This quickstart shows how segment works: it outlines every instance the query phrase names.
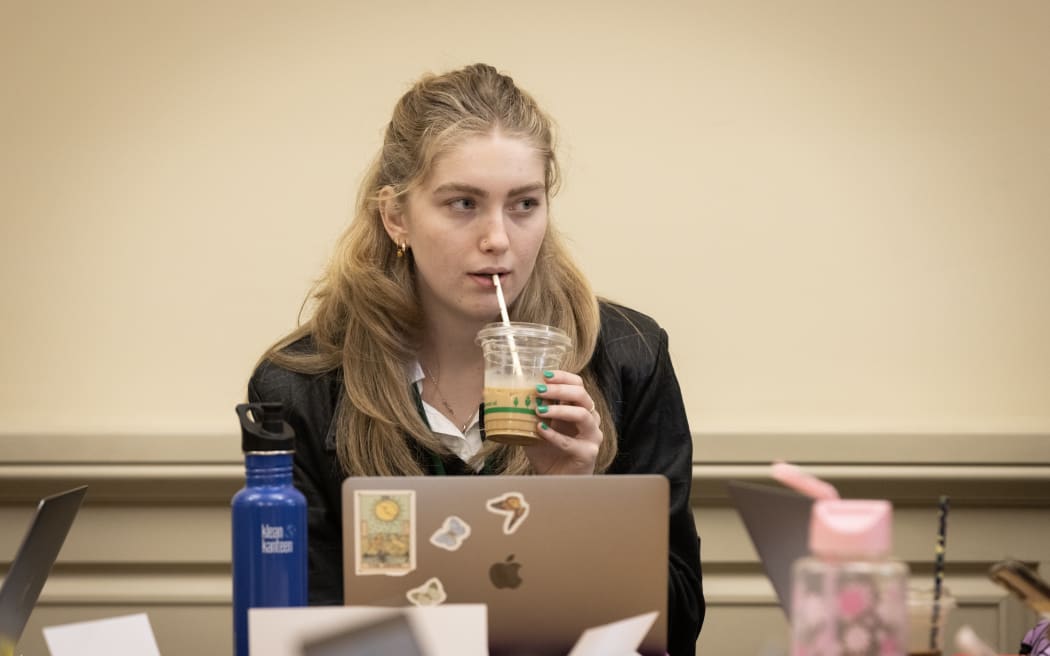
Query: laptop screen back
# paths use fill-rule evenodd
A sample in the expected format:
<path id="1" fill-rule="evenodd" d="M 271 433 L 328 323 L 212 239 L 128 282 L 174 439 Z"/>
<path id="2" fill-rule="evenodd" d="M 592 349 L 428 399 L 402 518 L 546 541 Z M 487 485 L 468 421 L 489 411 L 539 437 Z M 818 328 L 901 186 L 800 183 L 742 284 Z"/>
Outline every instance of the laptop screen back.
<path id="1" fill-rule="evenodd" d="M 484 603 L 488 605 L 490 653 L 495 654 L 567 653 L 585 629 L 653 611 L 660 614 L 639 650 L 645 655 L 665 652 L 668 550 L 668 482 L 663 476 L 455 476 L 348 478 L 343 487 L 344 572 L 345 602 L 349 605 L 421 605 L 437 603 Z"/>
<path id="2" fill-rule="evenodd" d="M 728 491 L 761 560 L 762 566 L 776 593 L 781 607 L 790 621 L 791 615 L 791 572 L 794 561 L 809 554 L 808 539 L 812 499 L 787 489 L 736 481 L 727 481 Z"/>
<path id="3" fill-rule="evenodd" d="M 79 509 L 87 488 L 82 486 L 40 500 L 35 514 L 0 588 L 0 644 L 5 640 L 12 644 L 17 644 L 47 578 Z"/>
<path id="4" fill-rule="evenodd" d="M 312 640 L 303 645 L 302 656 L 374 656 L 384 654 L 403 656 L 424 656 L 408 619 L 401 614 L 348 630 L 340 631 L 318 640 Z"/>

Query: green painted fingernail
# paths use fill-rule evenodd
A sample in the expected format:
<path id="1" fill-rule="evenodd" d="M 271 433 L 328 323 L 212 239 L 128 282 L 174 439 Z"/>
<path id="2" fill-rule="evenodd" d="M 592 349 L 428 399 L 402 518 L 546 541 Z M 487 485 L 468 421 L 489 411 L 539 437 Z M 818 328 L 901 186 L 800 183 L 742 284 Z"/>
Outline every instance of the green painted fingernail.
<path id="1" fill-rule="evenodd" d="M 547 424 L 542 422 L 541 421 L 540 428 L 544 430 L 548 430 L 549 428 Z"/>
<path id="2" fill-rule="evenodd" d="M 543 374 L 545 378 L 549 379 L 553 378 L 554 374 L 554 372 L 549 370 L 544 370 Z"/>
<path id="3" fill-rule="evenodd" d="M 547 392 L 548 388 L 545 384 L 537 384 L 536 387 L 537 392 L 542 393 L 540 394 Z"/>
<path id="4" fill-rule="evenodd" d="M 537 407 L 537 411 L 542 414 L 546 413 L 548 410 L 548 406 L 544 405 L 538 405 Z"/>

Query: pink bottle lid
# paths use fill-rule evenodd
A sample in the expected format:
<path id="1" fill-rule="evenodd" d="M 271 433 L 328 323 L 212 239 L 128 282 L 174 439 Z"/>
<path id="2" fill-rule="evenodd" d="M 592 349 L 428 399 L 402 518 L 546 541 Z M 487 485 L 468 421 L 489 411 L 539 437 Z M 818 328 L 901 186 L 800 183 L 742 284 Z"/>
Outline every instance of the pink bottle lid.
<path id="1" fill-rule="evenodd" d="M 809 544 L 812 554 L 820 556 L 855 556 L 880 558 L 890 555 L 892 540 L 892 505 L 886 500 L 820 499 L 814 502 L 811 513 Z"/>

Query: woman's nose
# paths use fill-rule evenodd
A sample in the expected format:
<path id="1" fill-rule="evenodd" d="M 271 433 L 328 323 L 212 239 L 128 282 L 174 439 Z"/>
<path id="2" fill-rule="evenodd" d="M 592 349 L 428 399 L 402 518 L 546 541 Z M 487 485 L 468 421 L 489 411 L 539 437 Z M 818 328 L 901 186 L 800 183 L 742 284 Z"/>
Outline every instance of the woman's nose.
<path id="1" fill-rule="evenodd" d="M 501 252 L 509 249 L 509 238 L 506 230 L 502 213 L 498 217 L 493 217 L 488 221 L 480 242 L 481 249 L 486 252 Z"/>

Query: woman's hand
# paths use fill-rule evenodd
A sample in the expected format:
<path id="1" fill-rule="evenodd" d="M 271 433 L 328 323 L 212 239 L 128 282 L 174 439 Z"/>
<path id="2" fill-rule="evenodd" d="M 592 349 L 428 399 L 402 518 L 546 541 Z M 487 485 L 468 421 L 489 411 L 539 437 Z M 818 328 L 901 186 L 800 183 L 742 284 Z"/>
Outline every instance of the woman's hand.
<path id="1" fill-rule="evenodd" d="M 536 386 L 539 402 L 535 410 L 539 420 L 537 432 L 543 442 L 536 445 L 524 447 L 526 454 L 537 474 L 593 474 L 595 462 L 603 436 L 600 426 L 600 416 L 596 410 L 594 401 L 583 385 L 582 379 L 577 375 L 558 370 L 544 373 L 546 382 Z"/>

